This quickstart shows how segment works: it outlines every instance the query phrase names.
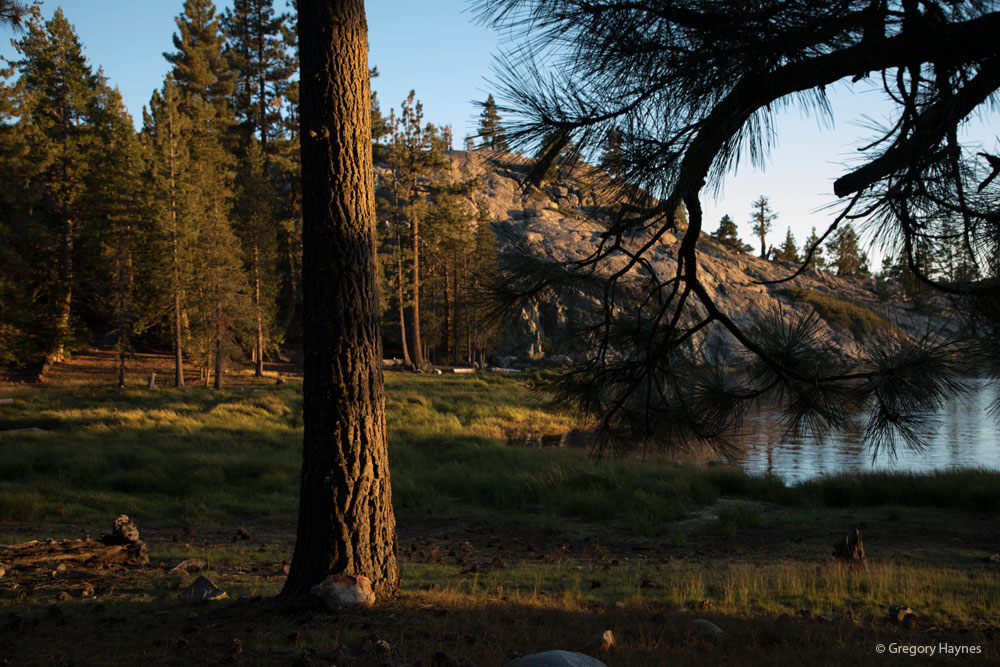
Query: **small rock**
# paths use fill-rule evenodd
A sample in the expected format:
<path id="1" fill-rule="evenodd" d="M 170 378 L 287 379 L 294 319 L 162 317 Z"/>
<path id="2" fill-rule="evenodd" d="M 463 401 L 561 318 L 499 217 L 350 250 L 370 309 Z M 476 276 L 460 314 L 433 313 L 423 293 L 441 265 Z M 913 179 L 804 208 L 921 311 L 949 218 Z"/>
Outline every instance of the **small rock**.
<path id="1" fill-rule="evenodd" d="M 817 621 L 824 624 L 828 624 L 832 623 L 836 620 L 835 616 L 829 614 L 825 614 L 817 617 Z"/>
<path id="2" fill-rule="evenodd" d="M 207 568 L 207 561 L 201 559 L 194 558 L 190 559 L 187 559 L 181 562 L 167 572 L 168 575 L 183 575 L 192 572 L 196 572 L 201 570 Z"/>
<path id="3" fill-rule="evenodd" d="M 602 633 L 591 637 L 583 646 L 583 650 L 587 653 L 607 652 L 614 646 L 615 642 L 614 634 L 611 630 L 607 630 Z"/>
<path id="4" fill-rule="evenodd" d="M 227 593 L 216 586 L 207 578 L 203 576 L 199 576 L 191 585 L 182 592 L 181 597 L 183 601 L 191 603 L 213 601 L 224 599 L 228 597 Z"/>
<path id="5" fill-rule="evenodd" d="M 244 540 L 250 540 L 250 535 L 246 529 L 242 527 L 238 527 L 234 536 L 234 542 L 241 539 Z"/>
<path id="6" fill-rule="evenodd" d="M 373 591 L 371 582 L 365 575 L 345 575 L 332 575 L 322 582 L 313 586 L 311 590 L 311 594 L 322 599 L 331 610 L 338 610 L 344 607 L 359 605 L 368 606 L 373 605 L 375 601 L 375 595 Z"/>
<path id="7" fill-rule="evenodd" d="M 93 585 L 88 582 L 84 582 L 81 588 L 81 598 L 90 598 L 95 596 L 95 589 Z"/>
<path id="8" fill-rule="evenodd" d="M 648 589 L 658 589 L 662 587 L 659 583 L 648 579 L 644 579 L 641 583 L 641 588 Z"/>
<path id="9" fill-rule="evenodd" d="M 0 578 L 1 578 L 5 575 L 6 571 L 4 568 L 5 567 L 0 566 Z"/>
<path id="10" fill-rule="evenodd" d="M 724 631 L 713 623 L 705 619 L 694 619 L 689 625 L 689 633 L 706 638 L 714 638 L 724 636 Z"/>
<path id="11" fill-rule="evenodd" d="M 889 620 L 896 623 L 903 623 L 907 618 L 911 616 L 915 618 L 915 614 L 912 609 L 904 605 L 890 605 L 889 607 L 888 614 Z"/>
<path id="12" fill-rule="evenodd" d="M 189 611 L 187 615 L 187 619 L 188 621 L 192 621 L 197 619 L 199 615 L 194 611 Z"/>
<path id="13" fill-rule="evenodd" d="M 605 663 L 583 654 L 561 650 L 552 650 L 523 656 L 507 663 L 504 667 L 607 667 Z"/>
<path id="14" fill-rule="evenodd" d="M 991 555 L 983 558 L 983 562 L 990 563 L 1000 563 L 1000 553 L 995 553 Z"/>
<path id="15" fill-rule="evenodd" d="M 56 599 L 58 601 L 67 601 L 72 599 L 72 597 L 67 591 L 61 591 L 57 594 Z"/>

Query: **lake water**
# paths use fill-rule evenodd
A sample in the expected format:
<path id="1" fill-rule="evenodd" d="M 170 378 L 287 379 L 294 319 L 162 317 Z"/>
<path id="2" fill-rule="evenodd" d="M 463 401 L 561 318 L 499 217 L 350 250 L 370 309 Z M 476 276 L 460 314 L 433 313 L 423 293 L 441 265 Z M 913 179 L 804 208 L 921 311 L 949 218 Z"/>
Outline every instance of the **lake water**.
<path id="1" fill-rule="evenodd" d="M 973 391 L 926 416 L 927 447 L 921 451 L 906 449 L 898 450 L 894 459 L 882 453 L 873 461 L 871 452 L 860 444 L 860 434 L 829 434 L 820 440 L 807 434 L 787 435 L 778 415 L 765 413 L 750 416 L 744 426 L 744 435 L 736 440 L 744 449 L 744 454 L 738 465 L 749 472 L 770 472 L 791 483 L 824 474 L 873 470 L 894 470 L 918 472 L 959 467 L 1000 468 L 1000 423 L 986 412 L 998 394 L 998 385 L 976 380 Z"/>
<path id="2" fill-rule="evenodd" d="M 879 470 L 893 470 L 919 472 L 960 467 L 977 467 L 1000 469 L 1000 423 L 987 413 L 1000 391 L 997 383 L 971 380 L 972 390 L 963 397 L 950 402 L 935 413 L 926 415 L 924 423 L 927 447 L 920 451 L 899 448 L 894 458 L 882 452 L 874 461 L 870 450 L 861 444 L 860 432 L 830 434 L 817 438 L 808 433 L 788 435 L 778 414 L 764 411 L 747 416 L 741 436 L 733 440 L 743 448 L 743 456 L 731 462 L 750 472 L 776 474 L 789 484 L 825 474 Z M 591 433 L 577 430 L 562 435 L 511 440 L 520 446 L 563 447 L 591 447 L 594 443 Z M 694 457 L 704 462 L 706 457 Z"/>

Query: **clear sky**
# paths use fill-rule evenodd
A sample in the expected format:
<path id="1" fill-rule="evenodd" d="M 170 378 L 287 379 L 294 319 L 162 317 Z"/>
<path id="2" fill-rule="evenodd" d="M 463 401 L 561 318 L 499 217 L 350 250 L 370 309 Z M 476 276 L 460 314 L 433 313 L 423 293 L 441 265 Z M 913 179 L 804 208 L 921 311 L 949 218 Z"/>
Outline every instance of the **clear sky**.
<path id="1" fill-rule="evenodd" d="M 453 127 L 456 149 L 462 146 L 462 137 L 475 131 L 479 110 L 472 102 L 487 97 L 493 56 L 501 40 L 494 33 L 474 23 L 464 0 L 367 0 L 371 64 L 380 70 L 380 77 L 373 82 L 384 112 L 398 106 L 412 88 L 424 105 L 426 121 Z M 745 164 L 727 179 L 719 199 L 705 201 L 705 227 L 714 231 L 722 214 L 729 214 L 739 226 L 743 240 L 752 243 L 749 220 L 752 201 L 762 194 L 769 196 L 773 210 L 779 214 L 768 241 L 779 246 L 789 225 L 801 245 L 813 225 L 822 231 L 834 215 L 822 207 L 834 201 L 831 182 L 844 171 L 854 149 L 871 133 L 859 125 L 867 115 L 883 121 L 888 110 L 875 92 L 852 92 L 843 85 L 832 92 L 836 125 L 824 127 L 813 117 L 802 117 L 796 108 L 780 113 L 777 145 L 764 172 Z M 141 109 L 169 69 L 162 53 L 173 50 L 174 17 L 182 11 L 183 0 L 45 0 L 43 11 L 47 17 L 60 5 L 79 35 L 92 66 L 101 67 L 112 84 L 120 88 L 135 119 L 141 119 Z M 988 119 L 977 124 L 974 134 L 982 136 L 989 149 L 996 150 L 996 142 Z M 8 34 L 0 35 L 0 56 L 15 57 Z M 217 2 L 220 11 L 232 2 Z M 276 7 L 283 7 L 286 0 L 275 0 Z"/>

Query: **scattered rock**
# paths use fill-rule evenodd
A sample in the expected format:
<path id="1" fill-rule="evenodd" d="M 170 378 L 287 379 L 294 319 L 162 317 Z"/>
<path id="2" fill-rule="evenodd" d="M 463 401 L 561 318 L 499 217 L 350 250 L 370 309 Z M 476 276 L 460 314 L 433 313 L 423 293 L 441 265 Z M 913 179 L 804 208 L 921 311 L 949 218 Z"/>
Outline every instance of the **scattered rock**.
<path id="1" fill-rule="evenodd" d="M 208 567 L 207 561 L 201 559 L 193 558 L 184 560 L 168 571 L 167 575 L 184 575 L 190 572 L 197 572 Z"/>
<path id="2" fill-rule="evenodd" d="M 689 633 L 700 637 L 709 638 L 714 638 L 724 636 L 724 631 L 712 622 L 705 619 L 694 619 L 689 625 Z"/>
<path id="3" fill-rule="evenodd" d="M 583 650 L 587 653 L 596 653 L 609 651 L 615 644 L 614 633 L 610 630 L 606 630 L 602 633 L 591 637 L 583 646 Z"/>
<path id="4" fill-rule="evenodd" d="M 344 607 L 359 605 L 369 606 L 374 604 L 375 598 L 370 579 L 363 575 L 344 575 L 332 575 L 322 582 L 313 586 L 311 590 L 311 594 L 323 600 L 331 610 L 338 610 Z"/>
<path id="5" fill-rule="evenodd" d="M 224 591 L 216 586 L 207 578 L 203 576 L 199 576 L 194 583 L 184 590 L 181 595 L 181 599 L 186 602 L 194 603 L 221 600 L 227 598 L 228 594 Z"/>
<path id="6" fill-rule="evenodd" d="M 580 653 L 561 650 L 552 650 L 544 652 L 526 655 L 507 663 L 504 667 L 607 667 L 606 664 L 589 656 Z"/>
<path id="7" fill-rule="evenodd" d="M 904 605 L 889 605 L 888 616 L 890 621 L 896 623 L 903 623 L 910 617 L 916 618 L 916 616 L 912 609 Z"/>
<path id="8" fill-rule="evenodd" d="M 866 558 L 863 545 L 862 537 L 859 529 L 855 527 L 854 532 L 835 544 L 833 554 L 836 558 L 852 562 L 864 562 Z"/>

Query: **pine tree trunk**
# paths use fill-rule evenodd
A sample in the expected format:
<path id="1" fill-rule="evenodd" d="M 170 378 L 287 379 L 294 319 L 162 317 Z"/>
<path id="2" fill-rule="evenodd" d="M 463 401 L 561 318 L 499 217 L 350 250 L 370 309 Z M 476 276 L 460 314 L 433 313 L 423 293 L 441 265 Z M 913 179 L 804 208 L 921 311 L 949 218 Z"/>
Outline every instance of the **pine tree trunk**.
<path id="1" fill-rule="evenodd" d="M 409 350 L 407 342 L 407 333 L 405 313 L 404 282 L 404 277 L 402 255 L 402 249 L 400 241 L 400 236 L 398 232 L 398 221 L 397 219 L 396 234 L 397 264 L 397 283 L 398 293 L 400 337 L 404 364 L 408 367 L 412 366 L 412 361 L 409 354 Z"/>
<path id="2" fill-rule="evenodd" d="M 57 303 L 56 324 L 56 338 L 48 360 L 50 363 L 62 361 L 65 356 L 65 347 L 68 341 L 70 330 L 70 319 L 72 303 L 72 284 L 74 277 L 73 269 L 74 221 L 66 215 L 63 220 L 60 238 L 61 259 L 59 273 L 60 291 Z"/>
<path id="3" fill-rule="evenodd" d="M 367 29 L 363 0 L 299 0 L 302 176 L 303 180 L 304 404 L 304 437 L 302 479 L 295 550 L 283 593 L 304 593 L 329 575 L 343 573 L 368 576 L 379 599 L 389 599 L 398 589 L 397 543 L 391 497 L 385 426 L 380 314 L 376 260 L 375 212 L 370 127 Z"/>
<path id="4" fill-rule="evenodd" d="M 255 377 L 263 377 L 264 364 L 263 359 L 264 338 L 263 327 L 262 300 L 261 296 L 262 292 L 259 261 L 260 262 L 258 245 L 255 239 L 253 247 L 253 265 L 252 269 L 254 285 L 254 298 L 256 333 L 256 338 L 254 351 L 255 371 Z"/>
<path id="5" fill-rule="evenodd" d="M 417 369 L 424 369 L 427 365 L 425 359 L 421 337 L 420 320 L 420 282 L 419 259 L 419 220 L 414 216 L 411 222 L 412 228 L 412 250 L 413 254 L 411 268 L 411 283 L 412 303 L 408 309 L 409 313 L 410 331 L 409 347 L 413 364 Z"/>
<path id="6" fill-rule="evenodd" d="M 222 342 L 223 332 L 223 328 L 221 320 L 221 314 L 217 309 L 216 315 L 214 350 L 214 359 L 215 363 L 214 374 L 214 388 L 218 390 L 222 388 L 223 360 L 223 347 Z"/>
<path id="7" fill-rule="evenodd" d="M 176 179 L 175 163 L 176 157 L 174 142 L 175 138 L 173 126 L 172 100 L 168 98 L 168 126 L 170 153 L 170 166 L 171 246 L 173 278 L 174 314 L 175 372 L 175 387 L 184 387 L 183 353 L 182 344 L 182 315 L 179 246 L 177 212 Z"/>

